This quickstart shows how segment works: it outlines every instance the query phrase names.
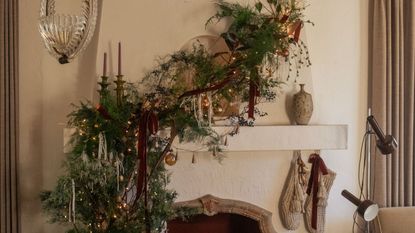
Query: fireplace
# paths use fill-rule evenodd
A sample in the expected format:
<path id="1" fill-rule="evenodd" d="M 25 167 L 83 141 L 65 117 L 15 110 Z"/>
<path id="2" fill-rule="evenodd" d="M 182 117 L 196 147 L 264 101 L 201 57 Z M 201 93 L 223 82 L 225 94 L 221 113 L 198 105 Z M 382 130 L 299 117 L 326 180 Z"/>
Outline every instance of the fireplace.
<path id="1" fill-rule="evenodd" d="M 168 222 L 168 233 L 209 233 L 213 232 L 218 233 L 276 233 L 272 225 L 272 213 L 255 205 L 241 201 L 217 198 L 211 195 L 207 195 L 195 200 L 176 203 L 174 207 L 188 207 L 196 209 L 197 213 L 186 221 L 179 219 L 175 219 Z"/>

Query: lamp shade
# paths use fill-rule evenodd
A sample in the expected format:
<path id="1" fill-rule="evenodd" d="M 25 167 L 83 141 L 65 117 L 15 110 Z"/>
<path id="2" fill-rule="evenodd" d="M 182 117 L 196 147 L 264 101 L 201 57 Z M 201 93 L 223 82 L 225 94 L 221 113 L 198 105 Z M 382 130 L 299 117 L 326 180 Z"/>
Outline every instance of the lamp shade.
<path id="1" fill-rule="evenodd" d="M 366 221 L 372 221 L 377 216 L 379 209 L 378 205 L 370 200 L 364 200 L 362 201 L 346 190 L 343 190 L 341 194 L 347 199 L 351 202 L 357 206 L 357 211 L 360 216 Z"/>
<path id="2" fill-rule="evenodd" d="M 376 142 L 376 144 L 381 153 L 385 155 L 390 154 L 395 151 L 398 145 L 397 140 L 391 135 L 385 135 L 373 115 L 367 116 L 367 120 L 378 139 Z"/>

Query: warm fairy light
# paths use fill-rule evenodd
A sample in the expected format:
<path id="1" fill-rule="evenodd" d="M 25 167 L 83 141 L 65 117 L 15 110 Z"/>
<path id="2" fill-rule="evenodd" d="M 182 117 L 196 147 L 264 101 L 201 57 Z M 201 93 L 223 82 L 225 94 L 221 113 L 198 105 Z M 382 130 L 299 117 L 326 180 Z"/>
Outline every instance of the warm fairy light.
<path id="1" fill-rule="evenodd" d="M 117 215 L 114 214 L 113 217 L 115 220 L 117 217 Z"/>
<path id="2" fill-rule="evenodd" d="M 128 152 L 131 152 L 133 150 L 130 148 L 128 148 Z"/>
<path id="3" fill-rule="evenodd" d="M 209 99 L 206 97 L 203 99 L 203 106 L 205 107 L 209 107 L 210 105 Z"/>
<path id="4" fill-rule="evenodd" d="M 87 121 L 87 119 L 83 119 L 83 122 L 86 123 Z"/>
<path id="5" fill-rule="evenodd" d="M 94 136 L 93 138 L 92 136 L 92 140 L 96 141 L 94 140 L 98 139 Z"/>
<path id="6" fill-rule="evenodd" d="M 130 121 L 126 122 L 130 125 L 133 123 Z"/>
<path id="7" fill-rule="evenodd" d="M 125 129 L 125 133 L 128 133 L 130 131 L 126 130 Z"/>
<path id="8" fill-rule="evenodd" d="M 97 124 L 95 124 L 94 127 L 97 128 L 100 126 Z"/>
<path id="9" fill-rule="evenodd" d="M 222 111 L 224 110 L 220 107 L 218 107 L 217 111 L 220 113 L 224 112 Z"/>

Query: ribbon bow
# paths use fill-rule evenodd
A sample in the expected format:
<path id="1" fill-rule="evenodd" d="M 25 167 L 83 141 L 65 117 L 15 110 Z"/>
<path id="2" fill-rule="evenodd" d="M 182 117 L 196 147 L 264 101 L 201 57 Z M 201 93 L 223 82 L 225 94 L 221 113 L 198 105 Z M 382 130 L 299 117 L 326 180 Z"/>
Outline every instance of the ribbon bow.
<path id="1" fill-rule="evenodd" d="M 324 176 L 328 174 L 328 170 L 324 162 L 320 156 L 315 153 L 310 155 L 308 162 L 312 163 L 312 167 L 310 176 L 307 189 L 307 194 L 309 195 L 313 192 L 312 201 L 312 224 L 311 224 L 313 229 L 317 229 L 317 206 L 318 202 L 319 174 L 320 170 Z"/>

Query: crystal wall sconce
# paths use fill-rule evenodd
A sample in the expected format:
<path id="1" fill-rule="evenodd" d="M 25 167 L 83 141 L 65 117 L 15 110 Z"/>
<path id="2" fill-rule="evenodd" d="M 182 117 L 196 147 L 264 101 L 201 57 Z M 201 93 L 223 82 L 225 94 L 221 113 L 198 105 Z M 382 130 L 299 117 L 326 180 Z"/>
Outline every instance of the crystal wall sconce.
<path id="1" fill-rule="evenodd" d="M 82 0 L 82 6 L 81 15 L 65 15 L 55 14 L 55 0 L 42 0 L 41 3 L 39 23 L 39 29 L 40 33 L 48 52 L 58 60 L 60 64 L 68 63 L 84 50 L 85 50 L 92 38 L 95 29 L 97 17 L 97 0 Z"/>

